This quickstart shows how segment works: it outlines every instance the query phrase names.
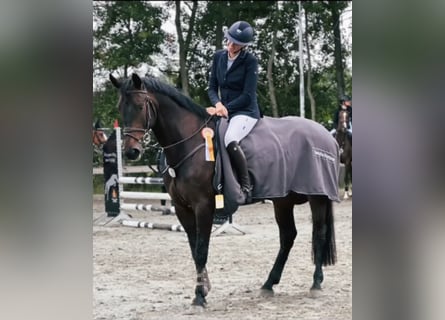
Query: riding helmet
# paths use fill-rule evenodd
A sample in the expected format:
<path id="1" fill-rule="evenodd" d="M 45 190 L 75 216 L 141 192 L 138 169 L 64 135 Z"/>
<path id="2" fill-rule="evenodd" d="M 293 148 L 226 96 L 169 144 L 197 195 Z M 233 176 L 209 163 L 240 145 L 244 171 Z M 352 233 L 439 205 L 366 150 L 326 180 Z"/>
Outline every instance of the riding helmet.
<path id="1" fill-rule="evenodd" d="M 340 100 L 340 102 L 349 101 L 351 101 L 351 97 L 347 95 L 343 95 Z"/>
<path id="2" fill-rule="evenodd" d="M 249 23 L 245 21 L 238 21 L 234 23 L 233 23 L 231 27 L 225 32 L 225 38 L 226 38 L 230 41 L 236 44 L 245 46 L 249 44 L 253 39 L 253 29 Z"/>

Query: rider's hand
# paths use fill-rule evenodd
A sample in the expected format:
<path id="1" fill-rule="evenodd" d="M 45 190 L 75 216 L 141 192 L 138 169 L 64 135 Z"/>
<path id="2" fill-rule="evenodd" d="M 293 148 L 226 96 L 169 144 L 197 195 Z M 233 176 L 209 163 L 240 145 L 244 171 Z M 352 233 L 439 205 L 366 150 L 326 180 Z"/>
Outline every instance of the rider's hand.
<path id="1" fill-rule="evenodd" d="M 215 103 L 216 111 L 216 115 L 228 118 L 228 111 L 226 107 L 220 102 L 219 101 L 216 105 Z"/>
<path id="2" fill-rule="evenodd" d="M 207 113 L 211 115 L 215 115 L 216 113 L 216 108 L 212 106 L 206 108 Z"/>

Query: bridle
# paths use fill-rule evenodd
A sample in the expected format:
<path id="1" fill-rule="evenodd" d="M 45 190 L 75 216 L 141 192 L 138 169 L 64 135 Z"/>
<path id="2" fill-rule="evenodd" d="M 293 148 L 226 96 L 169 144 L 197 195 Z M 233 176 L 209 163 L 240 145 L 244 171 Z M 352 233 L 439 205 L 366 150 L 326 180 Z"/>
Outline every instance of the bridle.
<path id="1" fill-rule="evenodd" d="M 146 128 L 124 127 L 123 132 L 124 136 L 127 136 L 135 140 L 139 143 L 144 147 L 149 145 L 151 140 L 150 133 L 151 126 L 150 121 L 156 121 L 157 114 L 156 109 L 154 105 L 154 101 L 150 97 L 147 91 L 143 90 L 130 90 L 125 93 L 141 93 L 145 95 L 144 105 Z M 141 138 L 138 138 L 132 134 L 138 132 L 144 133 Z"/>

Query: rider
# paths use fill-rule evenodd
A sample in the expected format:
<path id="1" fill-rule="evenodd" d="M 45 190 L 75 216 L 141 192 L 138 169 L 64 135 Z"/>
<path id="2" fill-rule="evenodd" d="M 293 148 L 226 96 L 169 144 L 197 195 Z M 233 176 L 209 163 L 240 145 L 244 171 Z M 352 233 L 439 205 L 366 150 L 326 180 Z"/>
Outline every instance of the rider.
<path id="1" fill-rule="evenodd" d="M 352 101 L 351 97 L 347 95 L 343 95 L 340 99 L 340 104 L 338 108 L 334 113 L 333 128 L 331 131 L 331 134 L 335 135 L 338 125 L 339 117 L 339 112 L 342 110 L 347 110 L 349 115 L 349 121 L 347 129 L 349 138 L 352 145 Z"/>
<path id="2" fill-rule="evenodd" d="M 247 163 L 244 152 L 240 147 L 239 142 L 250 133 L 260 117 L 260 112 L 257 100 L 258 60 L 252 53 L 246 50 L 247 46 L 252 42 L 254 30 L 248 22 L 242 21 L 236 21 L 224 34 L 227 41 L 227 49 L 219 50 L 214 54 L 209 83 L 208 96 L 213 106 L 206 109 L 209 114 L 227 117 L 230 121 L 224 139 L 225 146 L 238 177 L 247 204 L 252 202 L 252 188 L 247 167 Z"/>

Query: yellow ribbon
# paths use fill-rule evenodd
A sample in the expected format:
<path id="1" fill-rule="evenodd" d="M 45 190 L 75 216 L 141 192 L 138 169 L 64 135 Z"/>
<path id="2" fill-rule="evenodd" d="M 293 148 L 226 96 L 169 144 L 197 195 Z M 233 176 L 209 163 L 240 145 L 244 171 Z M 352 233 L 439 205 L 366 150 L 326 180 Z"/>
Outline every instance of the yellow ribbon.
<path id="1" fill-rule="evenodd" d="M 205 157 L 206 161 L 215 161 L 214 152 L 213 141 L 212 139 L 214 135 L 213 129 L 207 127 L 202 130 L 202 136 L 204 137 L 205 141 Z"/>

